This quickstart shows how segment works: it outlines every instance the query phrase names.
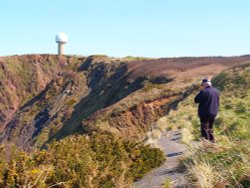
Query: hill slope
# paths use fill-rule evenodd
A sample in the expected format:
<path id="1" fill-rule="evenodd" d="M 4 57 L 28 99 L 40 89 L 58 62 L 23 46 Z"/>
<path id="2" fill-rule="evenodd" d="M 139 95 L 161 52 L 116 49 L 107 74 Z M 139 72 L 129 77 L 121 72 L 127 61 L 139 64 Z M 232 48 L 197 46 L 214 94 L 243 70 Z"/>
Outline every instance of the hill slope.
<path id="1" fill-rule="evenodd" d="M 197 115 L 197 107 L 193 100 L 195 95 L 195 93 L 191 95 L 181 102 L 179 104 L 176 109 L 170 112 L 168 116 L 164 117 L 159 120 L 157 125 L 160 130 L 181 129 L 182 135 L 182 141 L 190 146 L 191 155 L 188 156 L 184 161 L 186 168 L 186 177 L 190 185 L 197 187 L 249 187 L 250 183 L 250 133 L 249 129 L 250 115 L 250 65 L 249 63 L 242 66 L 238 66 L 224 71 L 213 79 L 212 81 L 215 87 L 219 89 L 221 93 L 220 104 L 220 110 L 214 126 L 215 134 L 216 144 L 210 144 L 201 140 L 200 139 L 200 124 Z M 197 141 L 197 142 L 193 147 L 193 141 Z"/>
<path id="2" fill-rule="evenodd" d="M 205 76 L 210 77 L 229 67 L 250 62 L 250 56 L 232 57 L 177 58 L 140 60 L 111 58 L 104 56 L 76 57 L 67 56 L 63 57 L 50 55 L 29 55 L 25 56 L 0 57 L 0 68 L 1 92 L 0 99 L 1 103 L 0 112 L 0 142 L 8 141 L 16 143 L 18 147 L 29 148 L 34 146 L 40 147 L 46 142 L 54 138 L 58 139 L 74 133 L 111 132 L 121 137 L 126 138 L 142 139 L 146 132 L 153 127 L 157 119 L 166 113 L 195 88 L 198 81 Z"/>

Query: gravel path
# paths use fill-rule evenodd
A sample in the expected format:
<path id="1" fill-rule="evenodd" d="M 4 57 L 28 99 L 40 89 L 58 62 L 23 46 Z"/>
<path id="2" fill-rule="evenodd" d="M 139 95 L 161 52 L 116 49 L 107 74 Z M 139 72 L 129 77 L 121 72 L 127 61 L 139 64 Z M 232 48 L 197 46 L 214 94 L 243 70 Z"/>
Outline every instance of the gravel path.
<path id="1" fill-rule="evenodd" d="M 158 141 L 158 145 L 163 148 L 167 157 L 167 159 L 165 163 L 161 166 L 148 173 L 145 177 L 138 181 L 134 183 L 134 188 L 162 188 L 163 182 L 167 180 L 167 179 L 171 181 L 171 184 L 173 188 L 181 188 L 186 187 L 185 184 L 185 180 L 182 173 L 178 172 L 177 169 L 180 157 L 182 156 L 187 149 L 187 146 L 183 144 L 180 142 L 181 136 L 181 135 L 180 131 L 169 131 L 161 135 L 160 139 Z"/>

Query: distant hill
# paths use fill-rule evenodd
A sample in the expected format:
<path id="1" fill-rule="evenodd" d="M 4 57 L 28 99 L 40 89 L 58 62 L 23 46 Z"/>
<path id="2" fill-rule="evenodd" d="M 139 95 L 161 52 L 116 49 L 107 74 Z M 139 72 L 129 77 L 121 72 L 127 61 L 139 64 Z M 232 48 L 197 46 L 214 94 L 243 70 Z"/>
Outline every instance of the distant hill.
<path id="1" fill-rule="evenodd" d="M 26 149 L 33 147 L 40 147 L 45 143 L 53 139 L 59 139 L 75 133 L 88 134 L 106 132 L 111 132 L 123 138 L 140 140 L 144 138 L 146 132 L 152 128 L 156 120 L 165 114 L 186 96 L 199 86 L 202 77 L 212 77 L 228 67 L 250 63 L 250 56 L 228 57 L 191 57 L 152 59 L 134 58 L 113 58 L 101 55 L 86 57 L 46 55 L 25 55 L 19 56 L 0 57 L 0 99 L 1 103 L 0 110 L 0 142 L 13 142 L 19 147 Z"/>

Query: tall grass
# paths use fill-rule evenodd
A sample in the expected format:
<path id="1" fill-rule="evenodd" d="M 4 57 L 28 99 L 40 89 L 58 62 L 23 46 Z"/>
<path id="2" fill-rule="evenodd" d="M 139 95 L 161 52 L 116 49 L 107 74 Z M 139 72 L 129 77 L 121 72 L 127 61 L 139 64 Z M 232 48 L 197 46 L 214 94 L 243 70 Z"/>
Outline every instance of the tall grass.
<path id="1" fill-rule="evenodd" d="M 194 94 L 190 96 L 180 103 L 177 109 L 171 112 L 165 119 L 164 123 L 166 123 L 168 127 L 176 128 L 178 127 L 182 129 L 182 141 L 190 145 L 191 154 L 183 161 L 187 170 L 187 178 L 192 187 L 210 188 L 219 187 L 250 187 L 250 111 L 250 65 L 242 67 L 238 67 L 225 71 L 213 79 L 214 86 L 220 90 L 221 92 L 220 110 L 214 126 L 215 132 L 216 144 L 212 144 L 206 141 L 200 140 L 200 124 L 197 115 L 197 106 L 193 103 Z"/>

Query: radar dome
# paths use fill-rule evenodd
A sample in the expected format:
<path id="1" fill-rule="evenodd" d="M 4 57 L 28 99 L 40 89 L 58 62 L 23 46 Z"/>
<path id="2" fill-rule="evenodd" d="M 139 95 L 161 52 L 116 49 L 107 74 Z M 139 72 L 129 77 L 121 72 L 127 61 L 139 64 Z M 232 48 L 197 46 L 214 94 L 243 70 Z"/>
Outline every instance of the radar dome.
<path id="1" fill-rule="evenodd" d="M 66 34 L 62 32 L 61 32 L 57 34 L 56 37 L 56 42 L 59 43 L 67 43 L 68 42 L 68 38 Z"/>

